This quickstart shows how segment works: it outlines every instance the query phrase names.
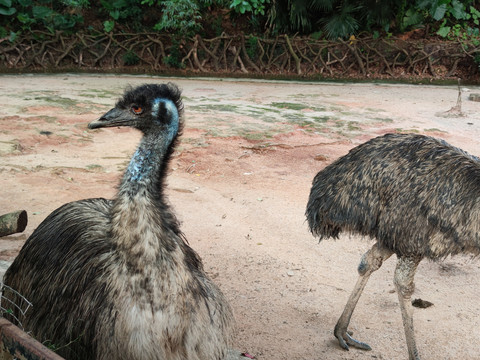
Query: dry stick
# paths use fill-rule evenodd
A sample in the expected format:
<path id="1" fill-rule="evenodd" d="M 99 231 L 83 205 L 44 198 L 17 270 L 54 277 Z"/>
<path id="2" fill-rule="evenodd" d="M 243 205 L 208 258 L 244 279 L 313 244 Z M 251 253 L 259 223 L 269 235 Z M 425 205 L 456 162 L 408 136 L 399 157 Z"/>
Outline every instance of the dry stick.
<path id="1" fill-rule="evenodd" d="M 424 54 L 424 59 L 426 59 L 426 64 L 422 73 L 423 74 L 427 68 L 432 76 L 435 76 L 435 73 L 432 66 L 431 61 L 431 55 L 438 51 L 428 54 L 423 50 L 421 50 L 420 53 Z"/>
<path id="2" fill-rule="evenodd" d="M 209 43 L 213 43 L 214 45 L 213 50 L 211 51 L 213 54 L 217 54 L 220 44 L 226 39 L 226 36 L 222 33 L 223 34 L 219 37 L 214 38 L 209 40 L 207 39 L 202 39 L 202 41 Z M 221 66 L 218 64 L 219 60 L 220 62 L 221 56 L 219 57 L 217 56 L 217 64 L 219 68 Z"/>
<path id="3" fill-rule="evenodd" d="M 244 66 L 243 62 L 240 56 L 241 48 L 240 46 L 238 49 L 238 51 L 235 45 L 229 48 L 232 53 L 233 55 L 234 53 L 234 57 L 232 65 L 232 71 L 235 71 L 237 61 L 238 61 L 240 68 L 243 73 L 248 73 L 248 71 Z"/>
<path id="4" fill-rule="evenodd" d="M 149 65 L 152 69 L 156 69 L 156 65 L 157 63 L 155 57 L 152 53 L 150 49 L 151 44 L 147 44 L 144 44 L 140 52 L 140 54 L 139 58 L 145 63 Z M 153 60 L 153 64 L 152 61 L 148 60 L 148 56 L 145 56 L 145 52 L 147 51 L 151 56 L 150 56 Z M 143 42 L 141 42 L 137 45 L 139 45 Z"/>
<path id="5" fill-rule="evenodd" d="M 197 66 L 200 71 L 205 72 L 207 71 L 202 67 L 202 66 L 199 61 L 197 52 L 198 46 L 198 38 L 195 38 L 195 40 L 192 50 L 193 48 L 193 56 L 194 64 Z"/>
<path id="6" fill-rule="evenodd" d="M 460 58 L 456 58 L 454 61 L 454 62 L 451 68 L 447 74 L 446 73 L 446 77 L 448 77 L 452 76 L 455 71 L 456 71 L 458 64 L 460 60 Z"/>
<path id="7" fill-rule="evenodd" d="M 117 57 L 117 56 L 121 51 L 122 49 L 121 48 L 117 48 L 116 50 L 112 52 L 111 67 L 114 68 L 115 66 L 115 61 Z"/>
<path id="8" fill-rule="evenodd" d="M 265 54 L 265 52 L 264 47 L 263 47 L 259 38 L 257 38 L 257 43 L 260 49 L 260 55 L 258 57 L 258 61 L 260 62 L 262 69 L 266 70 L 265 69 L 265 65 L 263 61 L 263 57 Z"/>
<path id="9" fill-rule="evenodd" d="M 286 41 L 288 51 L 289 51 L 294 60 L 296 65 L 296 69 L 297 75 L 301 75 L 302 73 L 301 67 L 301 63 L 300 59 L 296 54 L 294 51 L 289 38 L 288 35 L 285 35 L 284 37 Z"/>
<path id="10" fill-rule="evenodd" d="M 362 75 L 364 76 L 366 75 L 366 71 L 362 60 L 361 57 L 358 52 L 356 46 L 352 46 L 347 42 L 343 40 L 340 39 L 340 42 L 347 46 L 348 48 L 352 53 L 356 59 L 361 71 Z"/>
<path id="11" fill-rule="evenodd" d="M 77 36 L 81 43 L 87 51 L 91 54 L 95 56 L 92 66 L 96 66 L 97 62 L 102 58 L 103 58 L 108 50 L 109 45 L 111 40 L 109 40 L 109 43 L 105 47 L 104 51 L 102 55 L 100 55 L 92 50 L 92 48 L 96 46 L 99 43 L 103 42 L 104 39 L 107 39 L 107 37 L 103 37 L 103 40 L 102 38 L 93 42 L 93 43 L 89 45 L 87 44 L 83 34 L 77 32 Z M 82 66 L 83 50 L 82 48 L 79 53 L 78 57 L 76 60 L 80 67 Z"/>
<path id="12" fill-rule="evenodd" d="M 283 70 L 283 66 L 285 65 L 285 57 L 286 53 L 285 51 L 285 47 L 282 43 L 281 45 L 283 46 L 284 52 L 281 53 L 272 60 L 271 62 L 274 66 L 276 64 L 278 60 L 283 59 L 283 62 L 279 65 L 276 66 L 281 70 Z"/>
<path id="13" fill-rule="evenodd" d="M 0 216 L 0 237 L 5 236 L 24 231 L 26 227 L 28 222 L 28 218 L 27 214 L 25 210 L 20 210 L 22 211 L 17 211 Z"/>
<path id="14" fill-rule="evenodd" d="M 278 36 L 276 36 L 274 41 L 273 44 L 272 49 L 271 49 L 269 57 L 268 56 L 269 61 L 268 66 L 270 67 L 273 60 L 271 59 L 273 58 L 275 49 L 278 42 Z"/>
<path id="15" fill-rule="evenodd" d="M 412 61 L 413 66 L 427 59 L 427 62 L 430 56 L 438 52 L 439 52 L 439 50 L 435 50 L 435 51 L 429 54 L 427 54 L 423 49 L 416 51 L 416 54 L 420 54 L 424 55 L 419 58 Z M 432 75 L 434 75 L 433 72 Z M 420 73 L 419 74 L 420 76 Z"/>
<path id="16" fill-rule="evenodd" d="M 165 60 L 162 60 L 166 58 L 166 55 L 163 44 L 160 40 L 154 40 L 150 39 L 154 44 L 154 51 L 152 54 L 153 58 L 154 56 L 155 61 L 154 65 L 156 70 L 161 68 L 161 63 Z M 159 51 L 157 50 L 157 46 L 158 44 Z M 151 52 L 151 48 L 147 49 Z"/>
<path id="17" fill-rule="evenodd" d="M 250 66 L 254 68 L 254 70 L 258 73 L 262 72 L 261 71 L 256 64 L 252 61 L 248 55 L 245 44 L 245 38 L 243 34 L 241 36 L 241 44 L 242 52 L 246 61 Z"/>
<path id="18" fill-rule="evenodd" d="M 227 52 L 233 40 L 231 39 L 229 39 L 228 43 L 224 43 L 222 55 L 223 69 L 228 72 Z"/>
<path id="19" fill-rule="evenodd" d="M 182 64 L 184 64 L 185 61 L 188 60 L 190 64 L 190 68 L 191 67 L 193 71 L 194 69 L 193 64 L 190 60 L 190 58 L 193 53 L 193 46 L 188 53 L 182 58 L 181 63 Z"/>
<path id="20" fill-rule="evenodd" d="M 19 54 L 16 60 L 17 61 L 14 61 L 13 65 L 15 68 L 20 60 L 24 65 L 24 67 L 26 67 L 24 58 L 23 54 L 28 50 L 28 47 L 23 50 L 21 50 L 16 47 L 14 47 L 18 50 Z"/>
<path id="21" fill-rule="evenodd" d="M 115 60 L 117 55 L 121 50 L 121 44 L 120 47 L 116 49 L 111 53 L 112 55 L 111 62 L 111 66 L 112 68 L 115 67 Z M 117 41 L 114 39 L 112 34 L 111 33 L 107 33 L 107 35 L 114 44 L 118 46 L 119 45 Z"/>
<path id="22" fill-rule="evenodd" d="M 346 52 L 343 57 L 343 58 L 340 59 L 340 58 L 336 56 L 334 52 L 329 51 L 328 54 L 334 58 L 336 59 L 334 60 L 329 60 L 327 63 L 327 65 L 332 65 L 336 63 L 339 63 L 343 69 L 345 72 L 346 70 L 346 68 L 343 62 L 344 62 L 348 55 Z"/>
<path id="23" fill-rule="evenodd" d="M 393 76 L 393 73 L 389 63 L 384 55 L 380 53 L 380 52 L 377 48 L 370 46 L 371 45 L 367 42 L 362 42 L 362 46 L 363 45 L 376 54 L 381 60 L 387 69 L 386 73 L 392 76 Z"/>
<path id="24" fill-rule="evenodd" d="M 387 42 L 383 39 L 381 41 L 388 46 L 390 46 L 394 48 L 398 51 L 399 51 L 398 55 L 395 58 L 394 69 L 396 65 L 396 61 L 401 54 L 403 54 L 405 55 L 405 59 L 402 63 L 398 62 L 399 66 L 405 66 L 406 63 L 408 63 L 410 68 L 411 65 L 412 67 L 411 61 L 411 57 L 408 51 L 405 50 L 405 49 L 395 45 L 395 44 Z"/>
<path id="25" fill-rule="evenodd" d="M 329 49 L 328 48 L 328 44 L 327 46 L 322 46 L 318 51 L 316 54 L 316 56 L 313 61 L 315 64 L 315 62 L 318 58 L 322 64 L 322 67 L 320 71 L 322 74 L 324 69 L 325 69 L 329 71 L 330 75 L 333 75 L 333 72 L 331 68 L 327 65 L 322 56 L 323 49 Z M 308 43 L 307 44 L 311 51 L 311 52 L 315 54 L 315 53 Z M 328 52 L 328 50 L 327 50 L 327 54 Z"/>
<path id="26" fill-rule="evenodd" d="M 302 50 L 298 48 L 298 43 L 295 43 L 295 47 L 297 51 L 303 59 L 309 63 L 312 68 L 313 72 L 315 72 L 316 68 L 312 60 L 301 51 Z M 304 50 L 305 48 L 305 52 L 307 51 L 307 47 L 305 45 Z"/>
<path id="27" fill-rule="evenodd" d="M 440 115 L 446 117 L 461 117 L 465 116 L 462 111 L 462 97 L 461 80 L 462 79 L 458 78 L 458 94 L 457 101 L 456 105 L 452 107 L 452 108 Z"/>
<path id="28" fill-rule="evenodd" d="M 80 67 L 96 66 L 105 56 L 113 55 L 118 56 L 121 52 L 112 50 L 112 41 L 120 48 L 127 50 L 135 48 L 138 44 L 139 35 L 125 34 L 116 34 L 114 39 L 112 35 L 99 39 L 98 35 L 85 37 L 78 33 L 77 45 L 80 41 L 84 46 L 79 53 L 68 39 L 59 32 L 54 35 L 36 31 L 35 34 L 42 34 L 47 40 L 42 44 L 25 37 L 21 38 L 17 46 L 0 47 L 0 54 L 3 54 L 3 62 L 7 67 L 50 66 L 47 64 L 55 64 L 59 66 L 68 58 L 72 58 Z M 332 64 L 339 62 L 344 72 L 351 68 L 350 55 L 359 55 L 367 73 L 373 63 L 380 67 L 382 62 L 391 76 L 398 67 L 405 67 L 407 72 L 421 73 L 427 70 L 433 74 L 433 67 L 444 58 L 432 59 L 431 57 L 435 52 L 428 54 L 420 48 L 413 51 L 408 51 L 398 46 L 399 41 L 390 41 L 380 40 L 391 49 L 397 49 L 398 53 L 392 61 L 385 56 L 380 56 L 381 49 L 371 46 L 369 39 L 357 39 L 357 45 L 354 53 L 349 48 L 348 57 L 329 52 L 329 56 L 335 59 L 327 64 L 321 55 L 324 50 L 317 52 L 312 47 L 321 47 L 323 42 L 313 42 L 302 45 L 302 39 L 288 39 L 295 54 L 303 64 L 309 63 L 317 71 L 315 64 L 320 61 L 324 65 L 319 71 L 326 69 L 333 75 Z M 292 58 L 291 51 L 287 49 L 290 54 L 288 60 L 283 53 L 278 56 L 278 37 L 273 40 L 263 39 L 258 39 L 260 57 L 255 65 L 262 64 L 261 71 L 271 72 L 270 67 L 279 67 L 285 70 L 285 66 L 290 66 Z M 480 50 L 472 44 L 468 49 L 457 44 L 450 47 L 442 43 L 439 51 L 445 51 L 452 60 L 453 64 L 446 76 L 451 76 L 457 69 L 461 60 L 466 57 L 471 57 Z M 212 40 L 202 39 L 206 49 L 213 53 L 217 57 L 218 47 L 232 41 L 231 37 L 223 36 Z M 160 67 L 158 60 L 152 65 L 150 59 L 151 51 L 147 49 L 146 39 L 143 43 L 142 60 L 156 68 Z M 241 58 L 249 68 L 254 68 L 250 62 L 245 46 L 241 51 Z M 101 44 L 103 53 L 100 57 L 97 52 L 93 51 L 91 47 Z M 149 42 L 159 36 L 157 34 L 142 34 Z M 87 64 L 82 63 L 82 54 L 92 54 L 96 59 L 94 63 L 90 56 L 85 56 Z M 359 43 L 369 50 L 366 54 L 359 53 L 358 48 Z M 226 51 L 222 51 L 225 57 L 221 58 L 226 68 L 227 58 Z M 402 53 L 406 56 L 404 61 L 398 61 Z M 218 44 L 213 48 L 207 45 L 211 42 Z M 302 71 L 311 71 L 308 64 Z M 109 39 L 109 44 L 104 45 L 104 39 Z M 184 61 L 191 63 L 191 58 L 185 58 Z M 454 54 L 459 45 L 459 54 Z M 265 67 L 265 59 L 269 61 Z M 117 58 L 112 60 L 114 65 Z M 120 36 L 123 40 L 117 41 Z M 298 62 L 296 68 L 298 74 Z M 289 67 L 287 71 L 292 72 Z M 159 46 L 163 49 L 163 44 Z"/>
<path id="29" fill-rule="evenodd" d="M 156 49 L 155 43 L 154 45 L 154 51 L 153 53 L 150 47 L 145 48 L 147 49 L 146 50 L 150 55 L 153 59 L 154 60 L 153 67 L 154 70 L 158 70 L 160 68 L 159 61 L 159 57 L 157 57 L 154 53 Z"/>
<path id="30" fill-rule="evenodd" d="M 163 42 L 160 40 L 156 39 L 153 37 L 149 35 L 147 35 L 147 38 L 151 41 L 159 45 L 160 47 L 160 54 L 163 59 L 164 57 L 165 59 L 166 55 L 164 48 Z"/>
<path id="31" fill-rule="evenodd" d="M 61 55 L 59 56 L 55 62 L 55 67 L 58 67 L 60 62 L 64 58 L 69 54 L 71 50 L 77 43 L 75 42 L 71 42 L 67 49 L 63 51 Z"/>
<path id="32" fill-rule="evenodd" d="M 61 32 L 59 32 L 57 31 L 55 35 L 55 39 L 51 40 L 48 40 L 41 43 L 40 50 L 36 53 L 33 54 L 33 58 L 32 62 L 34 61 L 38 63 L 38 65 L 42 66 L 43 68 L 43 65 L 41 61 L 39 62 L 38 58 L 39 56 L 44 54 L 46 46 L 50 44 L 54 44 L 58 42 Z"/>
<path id="33" fill-rule="evenodd" d="M 197 34 L 196 37 L 198 41 L 198 42 L 204 51 L 213 59 L 214 67 L 215 71 L 218 71 L 219 67 L 218 63 L 218 59 L 216 55 L 213 53 L 207 48 L 202 40 L 201 36 Z"/>
<path id="34" fill-rule="evenodd" d="M 283 72 L 285 69 L 285 68 L 289 61 L 289 56 L 287 55 L 287 51 L 284 45 L 284 51 L 279 58 L 279 59 L 283 58 L 283 60 L 280 66 L 280 68 Z"/>
<path id="35" fill-rule="evenodd" d="M 218 49 L 221 43 L 224 39 L 222 38 L 217 38 L 219 39 L 215 39 L 211 42 L 215 42 L 215 47 L 214 45 L 213 53 L 215 53 L 215 55 L 218 51 Z"/>

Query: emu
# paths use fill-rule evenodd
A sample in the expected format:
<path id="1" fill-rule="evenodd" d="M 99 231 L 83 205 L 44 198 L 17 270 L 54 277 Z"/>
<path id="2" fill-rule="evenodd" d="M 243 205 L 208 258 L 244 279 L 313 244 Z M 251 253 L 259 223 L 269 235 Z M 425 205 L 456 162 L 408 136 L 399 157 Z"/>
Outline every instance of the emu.
<path id="1" fill-rule="evenodd" d="M 166 170 L 184 123 L 181 92 L 175 84 L 148 84 L 128 89 L 113 109 L 88 125 L 90 129 L 109 127 L 128 126 L 140 130 L 144 135 L 121 180 L 117 194 L 113 200 L 98 198 L 77 201 L 66 204 L 52 212 L 30 236 L 5 275 L 4 283 L 33 303 L 33 308 L 28 310 L 21 322 L 24 328 L 40 341 L 48 341 L 59 349 L 58 353 L 67 359 L 184 360 L 201 360 L 224 359 L 227 355 L 232 325 L 232 312 L 224 296 L 219 289 L 206 275 L 200 258 L 188 244 L 180 229 L 178 220 L 172 212 L 164 194 Z M 12 302 L 20 301 L 14 294 L 4 289 L 4 295 Z"/>
<path id="2" fill-rule="evenodd" d="M 313 182 L 306 210 L 306 215 L 311 232 L 321 238 L 337 238 L 342 230 L 376 239 L 376 243 L 362 257 L 358 268 L 359 278 L 335 327 L 334 333 L 342 348 L 348 350 L 350 346 L 370 350 L 370 346 L 351 337 L 347 330 L 354 309 L 371 274 L 381 267 L 382 263 L 395 253 L 398 259 L 394 275 L 394 282 L 399 300 L 409 356 L 410 360 L 420 360 L 415 340 L 411 296 L 414 290 L 414 274 L 419 263 L 423 258 L 438 260 L 451 255 L 466 253 L 476 256 L 480 254 L 480 159 L 450 145 L 442 140 L 420 135 L 387 134 L 373 139 L 352 149 L 348 154 L 338 159 L 316 175 Z"/>

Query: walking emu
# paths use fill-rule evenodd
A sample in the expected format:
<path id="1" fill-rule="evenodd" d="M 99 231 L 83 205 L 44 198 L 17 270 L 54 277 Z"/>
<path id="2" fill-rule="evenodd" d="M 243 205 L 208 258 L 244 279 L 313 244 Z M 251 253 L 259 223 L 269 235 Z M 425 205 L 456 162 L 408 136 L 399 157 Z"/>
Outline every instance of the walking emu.
<path id="1" fill-rule="evenodd" d="M 330 237 L 337 238 L 342 230 L 375 238 L 377 242 L 362 257 L 358 270 L 360 276 L 336 325 L 334 332 L 342 348 L 349 350 L 349 345 L 370 350 L 368 345 L 352 338 L 347 331 L 353 311 L 370 275 L 379 268 L 394 252 L 398 259 L 394 279 L 400 305 L 410 360 L 420 360 L 415 341 L 413 324 L 411 298 L 414 288 L 414 274 L 419 263 L 424 258 L 435 260 L 461 253 L 480 254 L 480 159 L 452 146 L 441 140 L 419 135 L 388 134 L 371 140 L 357 147 L 319 172 L 314 179 L 306 211 L 310 230 L 321 239 Z"/>
<path id="2" fill-rule="evenodd" d="M 67 359 L 184 360 L 203 360 L 222 359 L 226 356 L 232 317 L 230 308 L 224 296 L 205 274 L 200 258 L 187 244 L 175 216 L 171 211 L 164 195 L 164 183 L 167 166 L 183 124 L 183 108 L 180 91 L 174 84 L 147 84 L 128 90 L 114 108 L 89 125 L 90 130 L 105 127 L 130 126 L 143 132 L 143 137 L 125 172 L 114 200 L 99 198 L 71 202 L 57 209 L 44 220 L 28 239 L 15 260 L 6 273 L 4 282 L 33 303 L 33 308 L 28 310 L 23 321 L 23 327 L 41 341 L 49 341 L 61 350 L 57 351 Z M 4 296 L 15 302 L 19 299 L 6 290 Z"/>

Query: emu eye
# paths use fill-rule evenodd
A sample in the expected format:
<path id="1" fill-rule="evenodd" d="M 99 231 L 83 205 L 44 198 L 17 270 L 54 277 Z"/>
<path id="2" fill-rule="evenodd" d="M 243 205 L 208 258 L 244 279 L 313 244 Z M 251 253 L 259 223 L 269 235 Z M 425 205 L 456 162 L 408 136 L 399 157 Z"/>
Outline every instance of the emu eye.
<path id="1" fill-rule="evenodd" d="M 131 109 L 134 114 L 138 115 L 142 113 L 143 113 L 143 108 L 139 106 L 135 105 L 132 105 Z"/>

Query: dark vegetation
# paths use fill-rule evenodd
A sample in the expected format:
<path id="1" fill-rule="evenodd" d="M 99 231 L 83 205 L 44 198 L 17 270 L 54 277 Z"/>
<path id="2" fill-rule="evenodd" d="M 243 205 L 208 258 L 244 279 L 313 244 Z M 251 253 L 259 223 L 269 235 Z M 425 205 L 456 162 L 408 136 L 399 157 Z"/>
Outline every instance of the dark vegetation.
<path id="1" fill-rule="evenodd" d="M 474 0 L 405 0 L 401 1 L 311 0 L 119 0 L 112 1 L 67 0 L 0 0 L 0 71 L 103 71 L 166 72 L 170 73 L 263 76 L 301 76 L 311 78 L 349 78 L 454 79 L 459 77 L 467 81 L 476 81 L 479 76 L 480 52 L 480 4 Z"/>

